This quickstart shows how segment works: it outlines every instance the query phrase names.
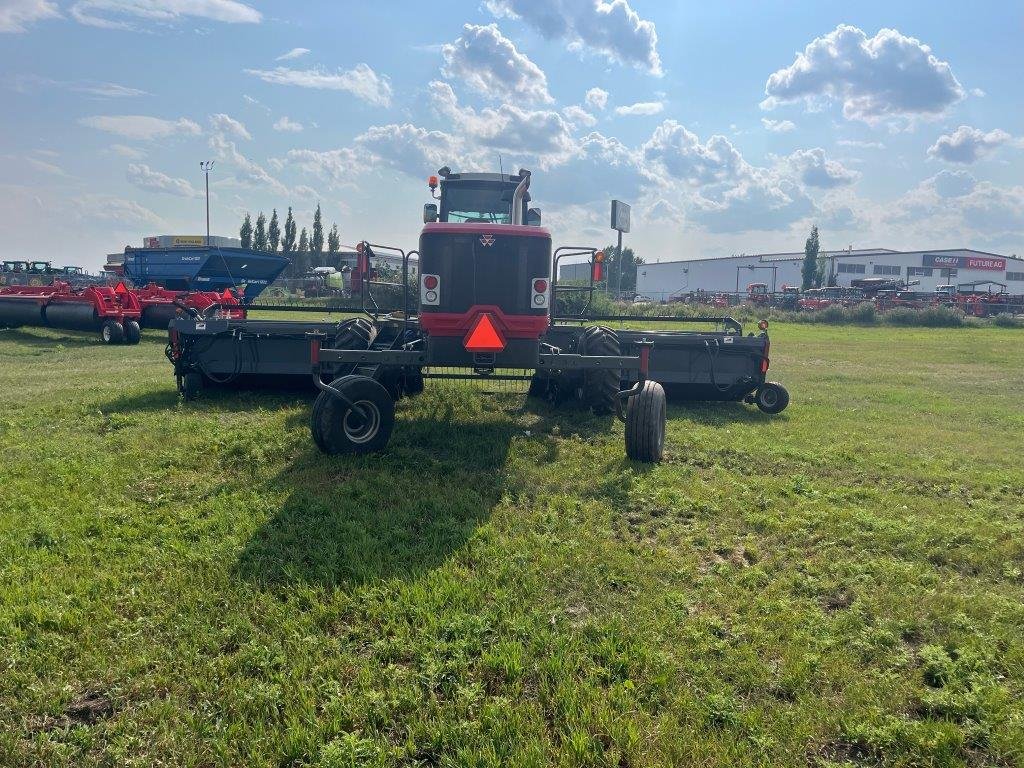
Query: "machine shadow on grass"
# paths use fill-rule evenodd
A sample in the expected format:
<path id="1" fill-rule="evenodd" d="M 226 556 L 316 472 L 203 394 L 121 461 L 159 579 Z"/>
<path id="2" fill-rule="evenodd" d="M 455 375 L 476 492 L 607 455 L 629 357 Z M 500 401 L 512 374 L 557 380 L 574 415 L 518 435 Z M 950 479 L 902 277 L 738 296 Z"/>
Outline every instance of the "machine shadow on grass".
<path id="1" fill-rule="evenodd" d="M 524 481 L 509 470 L 507 459 L 514 439 L 522 438 L 543 442 L 540 462 L 557 459 L 558 445 L 550 430 L 555 425 L 584 437 L 609 430 L 612 421 L 593 418 L 577 423 L 571 413 L 556 413 L 545 405 L 529 411 L 540 418 L 527 438 L 519 417 L 524 413 L 513 408 L 487 410 L 470 417 L 456 413 L 459 405 L 441 401 L 429 415 L 421 409 L 411 418 L 400 418 L 387 452 L 376 456 L 324 456 L 311 446 L 268 484 L 268 491 L 286 491 L 286 501 L 252 536 L 235 565 L 235 575 L 269 590 L 295 583 L 348 587 L 396 579 L 413 579 L 436 568 L 460 550 L 506 495 L 515 495 Z"/>
<path id="2" fill-rule="evenodd" d="M 100 349 L 106 348 L 96 333 L 84 332 L 60 331 L 61 335 L 57 337 L 16 329 L 8 329 L 0 328 L 0 341 L 12 342 L 38 349 L 47 349 L 93 347 Z M 39 331 L 45 331 L 45 328 L 38 328 Z"/>

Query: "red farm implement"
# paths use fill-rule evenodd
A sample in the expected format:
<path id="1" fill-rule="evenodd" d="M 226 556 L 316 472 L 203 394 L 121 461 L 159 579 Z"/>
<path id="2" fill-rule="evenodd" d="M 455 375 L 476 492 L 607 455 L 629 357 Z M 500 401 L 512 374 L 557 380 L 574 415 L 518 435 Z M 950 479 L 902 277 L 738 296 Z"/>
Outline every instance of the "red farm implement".
<path id="1" fill-rule="evenodd" d="M 105 343 L 112 344 L 122 343 L 137 344 L 141 338 L 141 306 L 137 297 L 122 282 L 114 286 L 88 286 L 77 291 L 64 281 L 54 281 L 51 285 L 41 286 L 18 285 L 0 288 L 0 324 L 8 327 L 37 326 L 71 330 L 97 331 Z"/>

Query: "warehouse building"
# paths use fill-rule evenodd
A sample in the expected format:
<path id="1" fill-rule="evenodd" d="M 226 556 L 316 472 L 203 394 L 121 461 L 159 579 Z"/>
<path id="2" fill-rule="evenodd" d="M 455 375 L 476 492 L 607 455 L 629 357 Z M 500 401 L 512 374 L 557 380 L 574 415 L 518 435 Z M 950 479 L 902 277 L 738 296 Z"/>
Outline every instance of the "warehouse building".
<path id="1" fill-rule="evenodd" d="M 1024 293 L 1024 259 L 969 249 L 947 249 L 908 251 L 876 248 L 822 251 L 820 256 L 826 260 L 825 273 L 838 286 L 849 286 L 852 280 L 868 277 L 884 277 L 902 280 L 914 285 L 916 290 L 931 291 L 940 285 L 974 283 L 1003 283 L 1009 293 Z M 638 267 L 637 294 L 659 301 L 701 290 L 708 292 L 744 292 L 750 283 L 765 283 L 771 291 L 801 284 L 802 252 L 759 254 L 645 264 Z M 559 279 L 567 279 L 560 270 Z"/>

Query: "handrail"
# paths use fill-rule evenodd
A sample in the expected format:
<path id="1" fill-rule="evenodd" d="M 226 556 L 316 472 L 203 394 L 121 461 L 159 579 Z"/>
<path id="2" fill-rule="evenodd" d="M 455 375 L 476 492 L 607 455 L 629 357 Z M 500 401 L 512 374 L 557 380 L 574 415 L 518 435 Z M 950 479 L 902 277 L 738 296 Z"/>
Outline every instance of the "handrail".
<path id="1" fill-rule="evenodd" d="M 588 255 L 590 267 L 590 281 L 588 286 L 569 286 L 561 290 L 568 292 L 575 291 L 588 291 L 589 295 L 579 317 L 584 317 L 589 309 L 593 299 L 594 287 L 593 270 L 594 256 L 598 249 L 591 247 L 567 246 L 560 246 L 554 253 L 551 286 L 552 310 L 557 309 L 558 272 L 559 260 L 571 256 Z"/>

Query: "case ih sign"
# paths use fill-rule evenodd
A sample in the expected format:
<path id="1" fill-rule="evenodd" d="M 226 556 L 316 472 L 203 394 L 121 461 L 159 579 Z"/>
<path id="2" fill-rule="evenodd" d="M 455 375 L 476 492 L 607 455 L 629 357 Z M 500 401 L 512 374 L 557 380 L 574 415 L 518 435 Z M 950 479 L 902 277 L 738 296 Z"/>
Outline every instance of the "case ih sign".
<path id="1" fill-rule="evenodd" d="M 924 254 L 922 263 L 924 267 L 963 269 L 974 270 L 1005 271 L 1007 261 L 1003 258 L 991 257 L 957 256 L 930 254 Z"/>

